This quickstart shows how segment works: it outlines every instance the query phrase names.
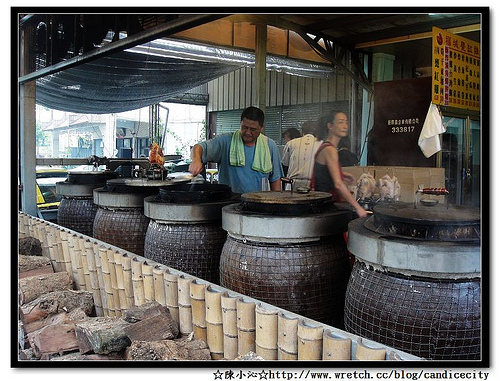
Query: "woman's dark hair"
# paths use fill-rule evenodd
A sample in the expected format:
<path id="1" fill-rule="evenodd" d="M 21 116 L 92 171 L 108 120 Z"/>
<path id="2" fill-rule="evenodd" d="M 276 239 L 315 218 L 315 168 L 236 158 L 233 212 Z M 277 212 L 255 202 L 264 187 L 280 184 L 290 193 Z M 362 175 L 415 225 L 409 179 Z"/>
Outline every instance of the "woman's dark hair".
<path id="1" fill-rule="evenodd" d="M 242 121 L 244 117 L 245 118 L 246 118 L 253 121 L 257 121 L 261 127 L 264 125 L 265 116 L 263 111 L 257 107 L 251 106 L 249 107 L 248 107 L 242 112 L 240 121 Z"/>
<path id="2" fill-rule="evenodd" d="M 303 123 L 301 129 L 303 135 L 310 134 L 311 134 L 316 137 L 317 137 L 318 131 L 318 125 L 317 121 L 307 121 Z"/>
<path id="3" fill-rule="evenodd" d="M 338 113 L 344 113 L 343 111 L 335 110 L 331 110 L 321 116 L 318 120 L 318 134 L 317 139 L 320 140 L 325 140 L 328 136 L 329 133 L 327 125 L 329 122 L 332 123 Z"/>
<path id="4" fill-rule="evenodd" d="M 285 136 L 286 135 L 288 135 L 290 139 L 293 139 L 301 137 L 301 132 L 296 128 L 290 128 L 286 130 L 285 130 L 282 135 L 283 139 Z"/>

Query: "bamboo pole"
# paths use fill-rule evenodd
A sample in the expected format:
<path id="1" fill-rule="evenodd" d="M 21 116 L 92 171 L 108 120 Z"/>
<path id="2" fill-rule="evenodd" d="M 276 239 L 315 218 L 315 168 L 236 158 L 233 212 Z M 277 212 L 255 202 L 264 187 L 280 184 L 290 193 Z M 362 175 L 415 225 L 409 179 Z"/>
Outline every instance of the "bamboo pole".
<path id="1" fill-rule="evenodd" d="M 47 258 L 49 258 L 48 244 L 47 241 L 47 231 L 50 227 L 46 221 L 42 220 L 40 224 L 40 234 L 41 232 L 40 240 L 42 244 L 42 255 L 46 257 Z"/>
<path id="2" fill-rule="evenodd" d="M 22 212 L 18 211 L 17 228 L 18 235 L 18 239 L 23 238 L 25 237 L 22 225 L 22 221 L 23 215 L 22 217 Z"/>
<path id="3" fill-rule="evenodd" d="M 53 230 L 54 232 L 54 227 L 50 226 L 46 228 L 46 232 L 47 238 L 46 236 L 48 247 L 48 256 L 54 269 L 56 268 L 56 259 L 54 247 L 54 240 L 55 242 Z"/>
<path id="4" fill-rule="evenodd" d="M 114 258 L 116 275 L 116 283 L 118 298 L 121 313 L 122 315 L 122 311 L 128 308 L 124 282 L 124 270 L 122 264 L 122 260 L 124 256 L 121 252 L 115 250 L 114 254 Z"/>
<path id="5" fill-rule="evenodd" d="M 30 215 L 25 214 L 25 231 L 27 235 L 27 236 L 34 237 L 33 235 L 32 224 L 32 219 Z"/>
<path id="6" fill-rule="evenodd" d="M 37 238 L 36 232 L 35 231 L 35 227 L 36 223 L 38 223 L 34 217 L 29 215 L 27 215 L 27 220 L 28 234 L 30 237 Z"/>
<path id="7" fill-rule="evenodd" d="M 30 229 L 32 233 L 32 235 L 31 236 L 38 239 L 39 237 L 37 225 L 40 223 L 39 220 L 32 216 L 30 216 Z"/>
<path id="8" fill-rule="evenodd" d="M 298 337 L 297 333 L 298 327 L 298 318 L 294 317 L 290 317 L 286 316 L 282 311 L 278 315 L 278 360 L 297 360 L 298 356 Z"/>
<path id="9" fill-rule="evenodd" d="M 325 330 L 323 337 L 323 360 L 336 360 L 347 361 L 351 360 L 351 353 L 352 341 L 350 338 L 346 338 L 338 337 L 334 336 L 331 330 Z"/>
<path id="10" fill-rule="evenodd" d="M 238 340 L 237 317 L 237 309 L 236 304 L 237 298 L 229 295 L 226 290 L 221 297 L 221 302 L 223 322 L 224 346 L 224 359 L 229 360 L 235 359 L 238 355 Z"/>
<path id="11" fill-rule="evenodd" d="M 104 276 L 103 274 L 101 262 L 101 256 L 100 254 L 101 250 L 106 250 L 102 245 L 95 245 L 94 248 L 96 270 L 98 279 L 99 289 L 101 296 L 102 305 L 103 311 L 103 316 L 109 316 L 108 300 L 105 288 Z"/>
<path id="12" fill-rule="evenodd" d="M 30 226 L 31 236 L 38 239 L 38 232 L 36 231 L 37 227 L 36 226 L 40 223 L 38 219 L 33 216 L 29 216 L 30 223 L 29 221 Z"/>
<path id="13" fill-rule="evenodd" d="M 133 307 L 135 303 L 133 286 L 132 263 L 132 257 L 126 254 L 122 258 L 123 278 L 126 303 L 125 305 L 127 309 Z"/>
<path id="14" fill-rule="evenodd" d="M 77 250 L 74 243 L 73 234 L 69 232 L 67 234 L 68 249 L 69 259 L 69 263 L 71 267 L 71 271 L 69 273 L 72 277 L 75 287 L 75 289 L 79 290 L 79 283 L 77 279 L 78 278 L 77 261 L 75 258 L 75 253 Z"/>
<path id="15" fill-rule="evenodd" d="M 255 307 L 255 303 L 251 301 L 246 301 L 242 298 L 238 298 L 236 303 L 237 311 L 238 346 L 238 355 L 242 356 L 250 352 L 255 352 L 255 338 L 256 332 Z"/>
<path id="16" fill-rule="evenodd" d="M 34 238 L 38 239 L 38 233 L 36 229 L 36 224 L 38 223 L 34 218 L 30 216 L 29 219 L 29 230 L 30 234 L 29 235 Z"/>
<path id="17" fill-rule="evenodd" d="M 33 221 L 36 234 L 36 238 L 41 241 L 41 235 L 42 221 L 35 218 L 34 217 Z"/>
<path id="18" fill-rule="evenodd" d="M 153 277 L 153 266 L 148 263 L 145 260 L 142 264 L 143 283 L 144 287 L 144 295 L 145 303 L 151 302 L 155 300 L 155 293 Z"/>
<path id="19" fill-rule="evenodd" d="M 86 236 L 82 235 L 79 240 L 81 252 L 81 257 L 85 286 L 85 290 L 89 291 L 93 291 L 92 290 L 90 283 L 90 275 L 88 266 L 87 247 L 90 242 Z"/>
<path id="20" fill-rule="evenodd" d="M 278 360 L 278 355 L 277 339 L 278 337 L 278 310 L 270 310 L 263 307 L 260 302 L 256 307 L 256 337 L 255 341 L 256 347 L 256 354 L 267 360 Z"/>
<path id="21" fill-rule="evenodd" d="M 53 263 L 54 271 L 58 272 L 65 271 L 64 258 L 62 250 L 61 239 L 61 230 L 59 227 L 52 229 L 52 254 L 55 262 Z"/>
<path id="22" fill-rule="evenodd" d="M 39 223 L 35 218 L 31 218 L 30 221 L 30 229 L 32 233 L 31 236 L 37 239 L 39 239 L 38 226 Z"/>
<path id="23" fill-rule="evenodd" d="M 20 212 L 18 214 L 18 238 L 26 238 L 28 235 L 26 229 L 25 221 L 26 217 L 25 217 L 24 213 Z"/>
<path id="24" fill-rule="evenodd" d="M 179 316 L 180 333 L 184 335 L 193 332 L 192 315 L 192 308 L 190 294 L 190 283 L 192 278 L 181 275 L 178 278 L 178 294 Z"/>
<path id="25" fill-rule="evenodd" d="M 99 282 L 96 265 L 95 253 L 99 244 L 93 243 L 89 241 L 90 244 L 87 249 L 87 260 L 89 271 L 90 284 L 91 286 L 94 302 L 97 317 L 101 317 L 104 316 L 103 308 L 102 304 L 101 293 L 99 286 Z"/>
<path id="26" fill-rule="evenodd" d="M 166 304 L 165 293 L 166 295 L 164 280 L 164 276 L 165 270 L 159 265 L 157 264 L 153 266 L 153 278 L 154 290 L 155 300 L 163 306 L 167 305 Z"/>
<path id="27" fill-rule="evenodd" d="M 57 232 L 57 244 L 58 258 L 57 263 L 58 261 L 59 270 L 57 271 L 66 271 L 68 270 L 68 266 L 67 259 L 65 255 L 63 244 L 63 240 L 65 236 L 65 232 L 62 227 L 58 227 Z"/>
<path id="28" fill-rule="evenodd" d="M 80 246 L 78 241 L 78 237 L 74 234 L 70 234 L 68 237 L 68 244 L 70 251 L 71 264 L 73 277 L 75 286 L 77 290 L 85 290 L 83 266 L 82 263 Z"/>
<path id="29" fill-rule="evenodd" d="M 39 224 L 39 220 L 32 216 L 29 216 L 30 220 L 30 226 L 31 236 L 38 239 L 38 235 L 37 226 Z"/>
<path id="30" fill-rule="evenodd" d="M 28 219 L 28 223 L 30 234 L 30 236 L 36 238 L 34 230 L 36 222 L 37 223 L 38 223 L 37 219 L 30 215 L 27 215 Z"/>
<path id="31" fill-rule="evenodd" d="M 28 215 L 24 213 L 22 213 L 23 219 L 23 230 L 25 235 L 27 236 L 31 236 L 30 233 L 30 219 Z"/>
<path id="32" fill-rule="evenodd" d="M 18 238 L 24 238 L 27 236 L 24 225 L 24 219 L 25 217 L 23 212 L 19 211 L 18 212 Z"/>
<path id="33" fill-rule="evenodd" d="M 77 280 L 78 274 L 78 270 L 76 269 L 75 248 L 75 244 L 73 241 L 73 235 L 70 231 L 66 232 L 67 251 L 68 252 L 64 254 L 67 255 L 67 259 L 65 256 L 65 261 L 66 267 L 70 266 L 70 270 L 67 272 L 70 274 L 76 289 L 78 290 L 79 285 Z"/>
<path id="34" fill-rule="evenodd" d="M 199 282 L 195 279 L 190 282 L 190 293 L 192 312 L 192 320 L 194 335 L 195 339 L 199 339 L 206 342 L 207 340 L 206 308 L 205 295 L 205 291 L 206 285 Z"/>
<path id="35" fill-rule="evenodd" d="M 222 292 L 215 290 L 210 284 L 205 291 L 206 314 L 207 336 L 207 342 L 211 355 L 212 360 L 220 360 L 224 358 L 224 344 L 223 321 L 223 316 L 221 302 Z"/>
<path id="36" fill-rule="evenodd" d="M 100 247 L 99 250 L 100 261 L 104 284 L 105 293 L 107 304 L 108 312 L 108 316 L 112 317 L 116 317 L 116 308 L 114 302 L 113 291 L 112 286 L 110 265 L 107 259 L 108 251 L 105 247 Z"/>
<path id="37" fill-rule="evenodd" d="M 36 220 L 33 220 L 33 226 L 34 238 L 38 239 L 40 241 L 42 248 L 42 256 L 43 254 L 43 243 L 41 239 L 41 222 Z"/>
<path id="38" fill-rule="evenodd" d="M 137 257 L 132 258 L 132 282 L 134 298 L 134 306 L 142 306 L 145 302 L 145 298 L 143 278 L 142 267 L 142 261 Z"/>
<path id="39" fill-rule="evenodd" d="M 25 213 L 25 218 L 26 234 L 31 237 L 34 237 L 33 233 L 33 229 L 32 224 L 34 219 L 30 215 L 26 214 Z"/>
<path id="40" fill-rule="evenodd" d="M 47 232 L 48 226 L 44 223 L 42 222 L 38 224 L 38 229 L 39 235 L 38 239 L 40 240 L 42 248 L 42 255 L 50 259 L 50 255 L 49 250 L 47 239 Z"/>
<path id="41" fill-rule="evenodd" d="M 166 305 L 173 319 L 180 325 L 179 309 L 178 296 L 178 275 L 171 273 L 168 269 L 164 274 L 165 299 Z"/>
<path id="42" fill-rule="evenodd" d="M 30 219 L 28 215 L 24 215 L 25 220 L 24 221 L 24 229 L 26 236 L 33 237 L 31 227 L 31 223 Z"/>
<path id="43" fill-rule="evenodd" d="M 37 238 L 38 239 L 39 239 L 42 245 L 42 255 L 46 255 L 45 254 L 43 251 L 43 240 L 45 233 L 44 229 L 45 225 L 45 224 L 44 220 L 36 220 Z"/>
<path id="44" fill-rule="evenodd" d="M 82 236 L 74 235 L 73 234 L 74 243 L 78 250 L 76 254 L 76 260 L 77 264 L 76 268 L 79 281 L 80 290 L 85 290 L 87 289 L 86 284 L 86 280 L 85 271 L 83 263 L 83 253 L 84 249 L 83 240 Z"/>
<path id="45" fill-rule="evenodd" d="M 25 214 L 25 231 L 27 235 L 28 236 L 33 237 L 33 229 L 32 224 L 34 219 L 33 219 L 31 215 Z"/>
<path id="46" fill-rule="evenodd" d="M 58 267 L 56 251 L 55 245 L 54 230 L 56 230 L 52 227 L 49 227 L 46 232 L 47 237 L 48 249 L 48 256 L 51 262 L 51 264 L 53 268 L 57 273 L 58 271 Z"/>
<path id="47" fill-rule="evenodd" d="M 313 326 L 303 319 L 299 321 L 297 333 L 298 339 L 298 360 L 322 360 L 322 347 L 323 327 L 319 326 Z"/>
<path id="48" fill-rule="evenodd" d="M 63 254 L 63 270 L 69 273 L 70 274 L 72 274 L 71 260 L 69 246 L 68 237 L 69 233 L 65 230 L 61 230 L 60 234 L 61 238 L 61 243 Z"/>
<path id="49" fill-rule="evenodd" d="M 34 237 L 32 223 L 31 218 L 28 216 L 26 216 L 26 224 L 27 230 L 26 234 L 31 237 Z"/>
<path id="50" fill-rule="evenodd" d="M 122 317 L 120 302 L 119 293 L 117 282 L 115 256 L 115 251 L 111 249 L 107 249 L 106 254 L 106 259 L 108 263 L 110 276 L 111 286 L 111 291 L 113 302 L 116 317 Z"/>
<path id="51" fill-rule="evenodd" d="M 49 240 L 49 232 L 54 228 L 49 223 L 45 222 L 44 221 L 43 228 L 43 236 L 42 243 L 43 241 L 42 247 L 46 248 L 44 254 L 47 258 L 51 259 L 51 252 L 50 254 L 51 243 Z"/>
<path id="52" fill-rule="evenodd" d="M 79 235 L 74 235 L 75 245 L 79 248 L 77 259 L 77 271 L 80 283 L 81 290 L 87 290 L 87 286 L 86 283 L 88 275 L 85 274 L 84 257 L 85 253 L 84 240 L 83 236 Z"/>
<path id="53" fill-rule="evenodd" d="M 356 360 L 366 360 L 370 361 L 375 360 L 385 360 L 386 356 L 386 348 L 375 348 L 369 347 L 363 344 L 360 337 L 357 341 L 357 345 L 355 357 Z"/>
<path id="54" fill-rule="evenodd" d="M 82 253 L 82 263 L 84 271 L 85 279 L 86 290 L 90 292 L 94 291 L 93 290 L 90 277 L 89 257 L 93 255 L 93 251 L 92 244 L 89 239 L 82 237 L 81 243 L 83 244 Z"/>

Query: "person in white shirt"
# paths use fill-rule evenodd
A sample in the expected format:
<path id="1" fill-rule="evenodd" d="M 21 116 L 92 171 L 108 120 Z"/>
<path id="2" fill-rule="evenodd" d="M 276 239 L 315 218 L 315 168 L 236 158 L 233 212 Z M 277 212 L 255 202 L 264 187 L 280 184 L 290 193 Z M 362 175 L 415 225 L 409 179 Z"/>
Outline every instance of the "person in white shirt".
<path id="1" fill-rule="evenodd" d="M 290 140 L 285 146 L 282 157 L 282 163 L 284 170 L 285 176 L 293 181 L 293 189 L 304 188 L 310 188 L 310 182 L 314 165 L 314 158 L 315 154 L 322 142 L 316 139 L 318 123 L 314 121 L 305 121 L 301 127 L 302 137 Z M 290 190 L 292 185 L 286 184 L 286 190 Z"/>

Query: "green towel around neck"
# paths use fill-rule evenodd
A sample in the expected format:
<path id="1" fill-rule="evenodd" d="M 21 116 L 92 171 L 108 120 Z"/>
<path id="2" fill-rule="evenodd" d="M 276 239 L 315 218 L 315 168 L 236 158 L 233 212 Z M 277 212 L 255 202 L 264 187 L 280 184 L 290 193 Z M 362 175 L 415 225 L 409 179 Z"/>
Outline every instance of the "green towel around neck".
<path id="1" fill-rule="evenodd" d="M 262 173 L 269 173 L 273 170 L 270 150 L 267 142 L 268 138 L 261 133 L 257 139 L 254 158 L 252 165 L 252 169 Z M 230 148 L 230 165 L 237 166 L 245 166 L 245 161 L 244 144 L 242 139 L 240 130 L 238 130 L 233 133 Z"/>

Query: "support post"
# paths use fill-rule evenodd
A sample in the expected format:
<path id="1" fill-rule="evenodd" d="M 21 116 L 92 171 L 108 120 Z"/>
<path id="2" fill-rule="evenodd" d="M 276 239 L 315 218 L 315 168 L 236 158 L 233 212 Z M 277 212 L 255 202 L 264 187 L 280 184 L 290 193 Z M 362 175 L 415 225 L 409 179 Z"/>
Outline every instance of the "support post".
<path id="1" fill-rule="evenodd" d="M 259 108 L 265 113 L 266 101 L 266 64 L 267 42 L 267 25 L 264 23 L 256 23 L 255 48 L 255 61 L 256 79 L 255 84 L 257 92 L 257 96 L 256 103 Z"/>
<path id="2" fill-rule="evenodd" d="M 21 198 L 21 207 L 24 212 L 33 216 L 37 216 L 36 191 L 36 119 L 35 106 L 36 92 L 35 81 L 30 81 L 19 85 L 19 131 L 20 135 L 19 158 L 19 180 L 22 187 Z M 21 53 L 20 75 L 26 74 L 32 71 L 31 63 L 34 62 L 31 55 L 33 42 L 32 39 L 34 34 L 31 27 L 21 30 L 21 39 L 20 43 Z"/>

